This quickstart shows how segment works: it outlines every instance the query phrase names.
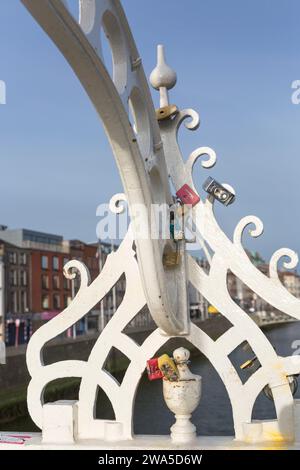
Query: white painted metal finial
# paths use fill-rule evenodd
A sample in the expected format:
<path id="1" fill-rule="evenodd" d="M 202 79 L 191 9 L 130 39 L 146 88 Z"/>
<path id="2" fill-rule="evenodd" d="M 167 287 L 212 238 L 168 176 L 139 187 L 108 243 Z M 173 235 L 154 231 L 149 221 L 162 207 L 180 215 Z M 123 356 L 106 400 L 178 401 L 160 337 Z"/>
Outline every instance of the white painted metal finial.
<path id="1" fill-rule="evenodd" d="M 180 347 L 173 352 L 173 357 L 177 367 L 179 377 L 178 381 L 170 381 L 166 379 L 163 380 L 163 392 L 165 401 L 168 407 L 175 415 L 176 421 L 171 428 L 171 438 L 174 442 L 181 443 L 190 443 L 196 438 L 196 428 L 190 420 L 192 413 L 197 407 L 199 403 L 201 395 L 201 377 L 192 373 L 189 369 L 187 364 L 190 356 L 190 351 L 182 347 Z"/>
<path id="2" fill-rule="evenodd" d="M 174 87 L 177 81 L 177 76 L 175 71 L 169 66 L 167 64 L 165 60 L 165 51 L 163 45 L 157 45 L 157 64 L 155 68 L 152 72 L 150 76 L 150 82 L 153 88 L 160 91 L 160 106 L 161 108 L 169 105 L 168 90 Z"/>
<path id="3" fill-rule="evenodd" d="M 187 363 L 188 359 L 189 361 L 190 354 L 189 350 L 186 349 L 182 347 L 178 348 L 173 352 L 173 357 L 176 363 L 176 364 Z"/>

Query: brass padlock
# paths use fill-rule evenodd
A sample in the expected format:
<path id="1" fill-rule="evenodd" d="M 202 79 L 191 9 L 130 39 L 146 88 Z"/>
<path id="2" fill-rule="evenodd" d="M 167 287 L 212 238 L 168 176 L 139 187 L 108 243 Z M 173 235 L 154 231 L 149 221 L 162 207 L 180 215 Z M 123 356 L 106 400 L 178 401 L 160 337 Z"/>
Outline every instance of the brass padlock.
<path id="1" fill-rule="evenodd" d="M 174 251 L 169 247 L 167 247 L 167 249 L 163 255 L 163 264 L 165 268 L 171 269 L 179 265 L 181 258 L 178 247 L 178 245 L 176 242 L 176 250 Z"/>
<path id="2" fill-rule="evenodd" d="M 177 106 L 173 105 L 167 105 L 169 106 L 162 107 L 156 110 L 156 116 L 158 121 L 173 117 L 174 116 L 178 113 L 178 109 Z"/>

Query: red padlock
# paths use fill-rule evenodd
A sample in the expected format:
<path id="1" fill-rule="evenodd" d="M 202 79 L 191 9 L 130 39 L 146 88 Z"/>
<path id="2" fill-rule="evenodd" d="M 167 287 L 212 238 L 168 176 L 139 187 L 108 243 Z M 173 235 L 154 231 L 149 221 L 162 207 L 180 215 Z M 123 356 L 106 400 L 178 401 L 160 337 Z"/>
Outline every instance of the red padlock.
<path id="1" fill-rule="evenodd" d="M 163 374 L 159 368 L 158 365 L 158 358 L 153 358 L 147 361 L 147 371 L 149 380 L 155 380 L 163 378 Z"/>
<path id="2" fill-rule="evenodd" d="M 200 200 L 200 198 L 190 186 L 186 184 L 185 184 L 176 192 L 176 196 L 181 200 L 183 204 L 188 205 L 195 206 Z"/>

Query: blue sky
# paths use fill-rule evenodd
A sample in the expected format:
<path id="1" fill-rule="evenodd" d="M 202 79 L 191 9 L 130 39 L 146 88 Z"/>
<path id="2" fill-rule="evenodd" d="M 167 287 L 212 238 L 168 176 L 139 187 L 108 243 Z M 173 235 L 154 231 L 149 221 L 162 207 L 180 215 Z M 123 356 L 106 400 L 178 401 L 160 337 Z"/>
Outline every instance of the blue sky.
<path id="1" fill-rule="evenodd" d="M 155 64 L 156 44 L 164 43 L 168 61 L 178 72 L 178 84 L 171 94 L 171 101 L 183 108 L 192 107 L 200 113 L 202 124 L 197 132 L 181 131 L 180 136 L 183 153 L 187 155 L 198 146 L 212 146 L 218 154 L 218 163 L 214 169 L 203 172 L 196 166 L 195 180 L 199 188 L 206 177 L 211 175 L 222 182 L 228 182 L 237 190 L 237 201 L 228 208 L 219 205 L 216 212 L 219 222 L 230 237 L 238 220 L 245 215 L 255 214 L 264 220 L 265 234 L 255 241 L 245 241 L 248 247 L 260 251 L 268 258 L 275 249 L 286 246 L 300 252 L 300 226 L 298 212 L 300 201 L 299 181 L 300 167 L 300 105 L 293 105 L 291 83 L 300 78 L 299 33 L 300 4 L 298 0 L 192 0 L 188 1 L 124 0 L 123 4 L 148 76 Z M 0 78 L 7 84 L 7 104 L 0 106 L 0 151 L 1 157 L 0 222 L 11 227 L 26 227 L 90 241 L 95 239 L 97 205 L 108 200 L 115 193 L 123 190 L 107 140 L 93 108 L 72 71 L 50 40 L 35 23 L 19 0 L 0 0 Z"/>

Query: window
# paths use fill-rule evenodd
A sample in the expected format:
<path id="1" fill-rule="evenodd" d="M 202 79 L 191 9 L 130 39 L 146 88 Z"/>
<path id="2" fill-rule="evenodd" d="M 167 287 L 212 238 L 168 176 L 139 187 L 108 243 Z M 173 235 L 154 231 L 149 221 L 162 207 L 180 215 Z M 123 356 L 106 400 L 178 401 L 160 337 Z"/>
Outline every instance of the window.
<path id="1" fill-rule="evenodd" d="M 26 291 L 21 291 L 21 308 L 22 312 L 26 312 L 28 311 L 27 304 L 27 295 Z"/>
<path id="2" fill-rule="evenodd" d="M 25 253 L 21 253 L 19 258 L 20 260 L 20 264 L 22 265 L 26 265 L 27 263 L 27 254 Z"/>
<path id="3" fill-rule="evenodd" d="M 43 295 L 42 298 L 42 308 L 45 309 L 49 309 L 49 295 Z"/>
<path id="4" fill-rule="evenodd" d="M 58 275 L 54 275 L 53 278 L 53 289 L 59 289 L 60 287 L 60 279 Z"/>
<path id="5" fill-rule="evenodd" d="M 9 252 L 9 262 L 12 264 L 16 264 L 17 260 L 17 254 L 14 252 Z"/>
<path id="6" fill-rule="evenodd" d="M 56 294 L 54 294 L 53 297 L 53 306 L 54 310 L 56 310 L 60 309 L 60 295 Z"/>
<path id="7" fill-rule="evenodd" d="M 17 272 L 16 270 L 13 270 L 9 272 L 9 282 L 10 286 L 16 286 L 18 285 Z"/>
<path id="8" fill-rule="evenodd" d="M 42 288 L 45 289 L 49 289 L 49 276 L 47 275 L 42 275 Z"/>
<path id="9" fill-rule="evenodd" d="M 41 265 L 42 269 L 48 269 L 48 256 L 44 255 L 43 255 L 41 259 Z"/>
<path id="10" fill-rule="evenodd" d="M 68 279 L 64 277 L 63 281 L 63 285 L 64 289 L 69 290 L 70 288 L 71 281 Z"/>
<path id="11" fill-rule="evenodd" d="M 27 272 L 25 271 L 21 271 L 20 275 L 21 285 L 22 286 L 27 286 Z"/>
<path id="12" fill-rule="evenodd" d="M 67 295 L 64 295 L 64 308 L 68 307 L 68 306 L 71 302 L 72 298 L 71 300 L 71 296 Z"/>
<path id="13" fill-rule="evenodd" d="M 13 291 L 15 292 L 11 292 L 11 313 L 17 313 L 18 308 L 17 301 L 17 292 Z"/>
<path id="14" fill-rule="evenodd" d="M 64 257 L 63 261 L 63 265 L 67 264 L 69 261 L 69 259 L 65 257 Z"/>
<path id="15" fill-rule="evenodd" d="M 52 260 L 52 264 L 53 270 L 58 271 L 59 269 L 59 258 L 55 256 L 54 256 Z"/>

